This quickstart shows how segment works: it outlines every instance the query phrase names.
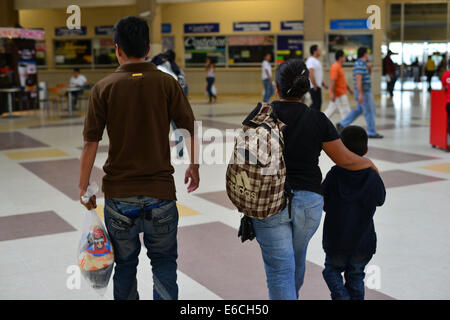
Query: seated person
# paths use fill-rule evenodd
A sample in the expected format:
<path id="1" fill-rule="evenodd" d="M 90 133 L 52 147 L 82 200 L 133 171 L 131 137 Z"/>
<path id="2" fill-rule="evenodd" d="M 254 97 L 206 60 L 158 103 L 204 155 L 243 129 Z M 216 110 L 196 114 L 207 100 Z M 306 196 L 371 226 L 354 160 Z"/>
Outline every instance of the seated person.
<path id="1" fill-rule="evenodd" d="M 73 73 L 74 71 L 74 75 L 71 77 L 69 85 L 70 88 L 81 88 L 79 89 L 81 90 L 72 92 L 72 105 L 75 110 L 76 108 L 77 103 L 78 99 L 78 96 L 82 94 L 84 89 L 88 84 L 86 77 L 80 73 L 80 69 L 78 68 L 74 68 Z"/>

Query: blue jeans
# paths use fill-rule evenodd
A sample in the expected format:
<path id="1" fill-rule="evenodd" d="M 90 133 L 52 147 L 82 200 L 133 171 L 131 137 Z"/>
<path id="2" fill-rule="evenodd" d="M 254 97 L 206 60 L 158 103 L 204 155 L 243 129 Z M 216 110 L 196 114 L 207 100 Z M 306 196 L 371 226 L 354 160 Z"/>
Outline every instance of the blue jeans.
<path id="1" fill-rule="evenodd" d="M 320 224 L 323 206 L 323 198 L 321 195 L 307 191 L 294 190 L 294 196 L 292 204 L 292 218 L 289 218 L 288 207 L 281 211 L 280 213 L 263 220 L 252 219 L 252 221 L 257 241 L 261 248 L 266 274 L 270 300 L 297 300 L 299 292 L 304 280 L 307 247 L 312 237 Z"/>
<path id="2" fill-rule="evenodd" d="M 334 300 L 364 300 L 364 280 L 365 276 L 364 269 L 371 259 L 373 255 L 365 256 L 356 256 L 333 254 L 326 254 L 325 267 L 322 273 L 325 281 L 331 292 L 331 298 Z M 342 272 L 344 272 L 345 284 L 343 283 Z"/>
<path id="3" fill-rule="evenodd" d="M 212 88 L 214 84 L 215 80 L 215 78 L 213 77 L 208 77 L 206 78 L 207 82 L 207 91 L 209 96 L 209 100 L 211 103 L 212 99 L 212 98 L 216 99 L 216 97 L 212 92 Z"/>
<path id="4" fill-rule="evenodd" d="M 353 110 L 348 114 L 346 118 L 339 123 L 344 127 L 345 127 L 351 124 L 358 117 L 363 113 L 367 124 L 367 132 L 369 136 L 374 136 L 377 134 L 375 126 L 375 103 L 373 95 L 371 91 L 363 91 L 363 103 L 357 105 L 357 108 Z M 357 90 L 355 90 L 355 98 L 358 102 L 358 94 L 359 94 Z"/>
<path id="5" fill-rule="evenodd" d="M 267 79 L 263 80 L 264 91 L 264 95 L 263 102 L 269 102 L 270 99 L 274 93 L 274 89 L 272 84 L 270 80 L 271 79 Z"/>
<path id="6" fill-rule="evenodd" d="M 144 243 L 152 267 L 153 277 L 153 300 L 178 300 L 177 271 L 177 237 L 178 213 L 175 201 L 165 201 L 143 196 L 129 198 L 113 199 L 105 199 L 105 223 L 113 245 L 116 265 L 113 279 L 114 285 L 114 300 L 139 300 L 136 277 L 139 253 L 141 249 L 141 242 L 138 234 L 144 232 Z M 146 211 L 142 210 L 147 207 Z"/>

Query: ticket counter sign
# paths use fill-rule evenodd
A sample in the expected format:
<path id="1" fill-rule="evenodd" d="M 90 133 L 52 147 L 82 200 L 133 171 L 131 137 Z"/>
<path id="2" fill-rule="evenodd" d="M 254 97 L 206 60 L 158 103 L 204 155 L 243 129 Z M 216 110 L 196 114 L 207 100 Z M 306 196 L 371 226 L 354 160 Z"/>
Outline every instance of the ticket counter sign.
<path id="1" fill-rule="evenodd" d="M 184 33 L 217 33 L 220 31 L 220 27 L 219 23 L 197 23 L 195 24 L 184 24 Z"/>
<path id="2" fill-rule="evenodd" d="M 277 35 L 277 63 L 282 63 L 287 60 L 293 58 L 303 58 L 303 35 Z"/>
<path id="3" fill-rule="evenodd" d="M 222 36 L 187 36 L 184 38 L 185 56 L 185 61 L 186 67 L 203 67 L 206 61 L 206 57 L 211 58 L 216 67 L 225 66 L 226 58 L 226 37 Z"/>
<path id="4" fill-rule="evenodd" d="M 74 36 L 86 36 L 87 34 L 87 27 L 83 26 L 79 29 L 69 29 L 66 27 L 56 27 L 55 30 L 55 36 L 61 37 Z"/>
<path id="5" fill-rule="evenodd" d="M 281 21 L 280 26 L 282 31 L 303 31 L 304 29 L 304 21 L 300 20 L 294 20 L 290 21 Z"/>
<path id="6" fill-rule="evenodd" d="M 266 31 L 270 31 L 271 27 L 271 25 L 270 21 L 262 21 L 260 22 L 234 22 L 233 25 L 233 31 L 238 32 L 251 32 Z"/>

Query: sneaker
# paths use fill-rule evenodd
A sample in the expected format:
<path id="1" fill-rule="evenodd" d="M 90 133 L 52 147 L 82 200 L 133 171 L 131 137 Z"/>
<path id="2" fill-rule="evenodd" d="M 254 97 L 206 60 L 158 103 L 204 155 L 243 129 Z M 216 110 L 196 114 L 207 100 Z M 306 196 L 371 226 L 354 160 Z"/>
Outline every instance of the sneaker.
<path id="1" fill-rule="evenodd" d="M 336 128 L 339 134 L 341 134 L 344 129 L 344 128 L 339 122 L 337 123 L 336 124 Z"/>
<path id="2" fill-rule="evenodd" d="M 384 136 L 377 133 L 376 135 L 375 135 L 370 136 L 369 134 L 368 138 L 379 139 L 385 138 L 384 137 Z"/>

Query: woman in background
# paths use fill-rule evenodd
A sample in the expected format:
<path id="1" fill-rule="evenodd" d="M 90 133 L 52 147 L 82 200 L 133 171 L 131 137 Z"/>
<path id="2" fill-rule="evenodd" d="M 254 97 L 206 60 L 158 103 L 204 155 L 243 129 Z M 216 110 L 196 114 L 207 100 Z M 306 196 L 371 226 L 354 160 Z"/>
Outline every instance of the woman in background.
<path id="1" fill-rule="evenodd" d="M 206 57 L 206 65 L 205 69 L 207 73 L 206 82 L 207 80 L 207 90 L 209 97 L 209 103 L 212 103 L 213 98 L 215 103 L 217 99 L 217 98 L 215 94 L 214 94 L 212 90 L 214 82 L 215 82 L 214 71 L 214 65 L 210 57 Z"/>

